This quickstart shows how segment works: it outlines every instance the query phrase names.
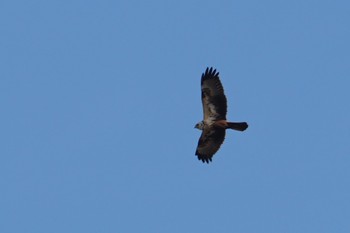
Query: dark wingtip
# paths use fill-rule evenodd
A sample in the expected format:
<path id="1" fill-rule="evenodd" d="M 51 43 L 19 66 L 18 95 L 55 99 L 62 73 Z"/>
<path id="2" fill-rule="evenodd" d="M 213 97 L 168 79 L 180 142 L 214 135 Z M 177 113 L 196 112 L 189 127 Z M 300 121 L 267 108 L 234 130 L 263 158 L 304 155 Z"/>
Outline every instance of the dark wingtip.
<path id="1" fill-rule="evenodd" d="M 204 157 L 201 155 L 197 153 L 197 152 L 196 150 L 196 155 L 198 159 L 199 160 L 200 160 L 204 163 L 208 163 L 209 165 L 209 162 L 212 162 L 212 158 Z"/>
<path id="2" fill-rule="evenodd" d="M 203 163 L 205 163 L 210 164 L 208 163 L 212 160 L 210 159 L 209 159 L 205 158 L 207 159 L 204 158 L 200 159 Z"/>
<path id="3" fill-rule="evenodd" d="M 217 70 L 212 67 L 207 67 L 204 73 L 202 73 L 202 78 L 206 77 L 207 78 L 213 77 L 217 77 L 219 76 L 219 72 L 215 71 Z"/>
<path id="4" fill-rule="evenodd" d="M 215 77 L 216 72 L 216 71 L 217 70 L 212 67 L 208 68 L 210 67 L 207 67 L 206 72 L 208 74 L 214 75 Z M 207 72 L 208 71 L 210 72 Z"/>

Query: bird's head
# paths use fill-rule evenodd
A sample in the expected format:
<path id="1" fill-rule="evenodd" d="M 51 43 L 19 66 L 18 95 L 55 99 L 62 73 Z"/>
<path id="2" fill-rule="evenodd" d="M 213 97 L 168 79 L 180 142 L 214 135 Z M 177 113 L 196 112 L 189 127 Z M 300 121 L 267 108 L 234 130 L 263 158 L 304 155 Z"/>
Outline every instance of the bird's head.
<path id="1" fill-rule="evenodd" d="M 200 130 L 203 130 L 204 126 L 204 124 L 202 120 L 201 122 L 197 123 L 194 128 L 196 128 Z"/>

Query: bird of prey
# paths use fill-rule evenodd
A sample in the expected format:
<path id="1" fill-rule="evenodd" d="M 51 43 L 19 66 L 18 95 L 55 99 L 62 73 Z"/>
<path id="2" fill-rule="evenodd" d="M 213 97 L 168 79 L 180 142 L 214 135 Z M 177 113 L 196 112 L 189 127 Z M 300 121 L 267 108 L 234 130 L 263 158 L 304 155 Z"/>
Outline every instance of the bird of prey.
<path id="1" fill-rule="evenodd" d="M 201 79 L 201 94 L 203 109 L 203 120 L 195 125 L 196 129 L 203 130 L 195 153 L 202 162 L 210 163 L 208 162 L 212 160 L 213 155 L 218 151 L 222 143 L 224 142 L 226 129 L 231 129 L 241 131 L 247 130 L 248 124 L 245 122 L 230 122 L 226 121 L 227 105 L 227 101 L 224 90 L 219 78 L 219 73 L 211 67 L 206 69 L 205 73 L 202 74 Z"/>

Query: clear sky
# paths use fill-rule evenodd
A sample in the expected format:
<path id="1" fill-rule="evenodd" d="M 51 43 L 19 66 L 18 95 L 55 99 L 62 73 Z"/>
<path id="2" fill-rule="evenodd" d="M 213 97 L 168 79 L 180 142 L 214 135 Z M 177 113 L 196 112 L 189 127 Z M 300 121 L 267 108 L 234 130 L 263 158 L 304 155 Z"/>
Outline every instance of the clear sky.
<path id="1" fill-rule="evenodd" d="M 350 25 L 350 2 L 346 0 L 303 0 L 193 1 L 189 0 L 167 1 L 154 0 L 144 1 L 91 1 L 85 0 L 55 1 L 39 0 L 27 1 L 5 0 L 0 3 L 0 196 L 0 233 L 107 233 L 123 232 L 176 233 L 181 232 L 296 233 L 350 233 Z M 200 94 L 200 76 L 208 65 L 218 69 L 228 100 L 228 120 L 249 122 L 249 129 L 244 132 L 227 131 L 225 142 L 210 164 L 202 164 L 194 155 L 200 132 L 192 127 L 203 118 Z"/>

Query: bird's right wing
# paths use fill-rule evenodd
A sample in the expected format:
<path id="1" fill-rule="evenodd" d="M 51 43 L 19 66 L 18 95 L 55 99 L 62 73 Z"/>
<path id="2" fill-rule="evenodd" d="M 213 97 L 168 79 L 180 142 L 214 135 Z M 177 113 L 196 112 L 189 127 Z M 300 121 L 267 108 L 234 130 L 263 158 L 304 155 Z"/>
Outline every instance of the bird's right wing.
<path id="1" fill-rule="evenodd" d="M 213 160 L 212 159 L 213 155 L 218 151 L 225 138 L 225 130 L 226 129 L 214 126 L 210 128 L 203 130 L 200 139 L 199 139 L 197 148 L 195 153 L 198 157 L 198 159 L 208 163 Z"/>

